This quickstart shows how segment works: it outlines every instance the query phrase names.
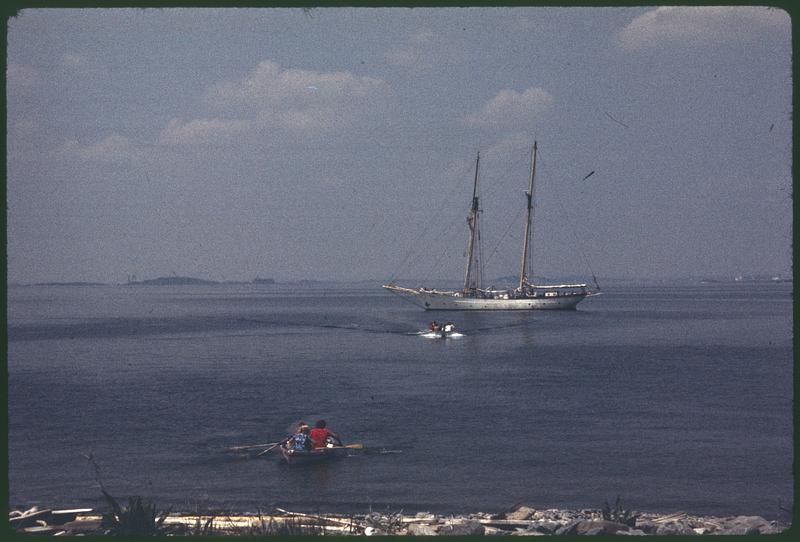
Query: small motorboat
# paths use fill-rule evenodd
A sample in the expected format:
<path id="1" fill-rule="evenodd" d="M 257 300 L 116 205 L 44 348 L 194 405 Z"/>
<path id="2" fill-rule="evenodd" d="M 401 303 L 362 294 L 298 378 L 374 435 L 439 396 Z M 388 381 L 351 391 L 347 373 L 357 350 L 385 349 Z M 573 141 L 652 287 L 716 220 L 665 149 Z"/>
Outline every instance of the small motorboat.
<path id="1" fill-rule="evenodd" d="M 455 325 L 450 322 L 443 324 L 439 324 L 435 321 L 431 323 L 426 331 L 421 332 L 421 335 L 428 338 L 440 338 L 459 337 L 463 335 L 456 331 Z"/>

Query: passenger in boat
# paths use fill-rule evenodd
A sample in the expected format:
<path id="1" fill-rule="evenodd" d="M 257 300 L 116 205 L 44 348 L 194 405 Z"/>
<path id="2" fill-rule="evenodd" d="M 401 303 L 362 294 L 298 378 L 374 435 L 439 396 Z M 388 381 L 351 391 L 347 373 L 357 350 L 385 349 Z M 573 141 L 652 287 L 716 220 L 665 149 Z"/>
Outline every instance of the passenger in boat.
<path id="1" fill-rule="evenodd" d="M 329 440 L 335 444 L 341 446 L 342 444 L 337 434 L 327 429 L 325 420 L 320 419 L 316 421 L 315 428 L 310 431 L 309 436 L 313 442 L 314 448 L 325 448 Z"/>
<path id="2" fill-rule="evenodd" d="M 446 332 L 451 332 L 455 330 L 455 325 L 450 322 L 449 322 L 445 324 L 443 330 Z"/>
<path id="3" fill-rule="evenodd" d="M 299 451 L 306 451 L 310 450 L 315 446 L 310 436 L 310 428 L 307 424 L 303 424 L 298 427 L 297 433 L 295 434 L 289 439 L 288 444 L 290 448 Z"/>
<path id="4" fill-rule="evenodd" d="M 428 330 L 432 332 L 436 331 L 438 324 L 434 320 L 429 326 Z"/>

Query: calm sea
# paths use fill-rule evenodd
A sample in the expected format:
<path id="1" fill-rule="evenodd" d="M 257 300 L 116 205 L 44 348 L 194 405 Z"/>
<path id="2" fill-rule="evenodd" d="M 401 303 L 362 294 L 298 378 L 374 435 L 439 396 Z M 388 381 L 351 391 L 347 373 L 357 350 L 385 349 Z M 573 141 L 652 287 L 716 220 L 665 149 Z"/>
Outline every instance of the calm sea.
<path id="1" fill-rule="evenodd" d="M 792 502 L 792 298 L 789 284 L 715 284 L 614 288 L 581 304 L 577 312 L 491 313 L 427 313 L 378 288 L 290 289 L 279 285 L 22 287 L 9 288 L 9 485 L 11 506 L 103 507 L 94 469 L 84 456 L 91 453 L 107 491 L 120 499 L 139 494 L 172 509 L 254 512 L 277 505 L 302 510 L 361 513 L 369 510 L 462 512 L 498 511 L 521 502 L 535 507 L 594 508 L 619 496 L 624 507 L 652 511 L 775 516 Z M 225 446 L 276 441 L 298 420 L 312 422 L 322 416 L 345 440 L 398 453 L 358 453 L 326 464 L 291 468 L 268 456 L 255 459 L 223 453 Z M 465 336 L 459 339 L 431 340 L 413 334 L 433 319 L 452 319 Z"/>

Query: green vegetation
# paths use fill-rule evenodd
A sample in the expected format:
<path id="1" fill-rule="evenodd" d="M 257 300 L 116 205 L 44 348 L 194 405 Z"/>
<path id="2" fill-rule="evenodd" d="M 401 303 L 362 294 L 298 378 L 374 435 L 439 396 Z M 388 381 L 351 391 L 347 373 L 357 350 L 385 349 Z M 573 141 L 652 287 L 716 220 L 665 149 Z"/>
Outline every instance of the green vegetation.
<path id="1" fill-rule="evenodd" d="M 601 510 L 603 519 L 626 525 L 630 527 L 635 527 L 636 522 L 638 515 L 629 510 L 625 510 L 621 505 L 619 496 L 617 496 L 613 510 L 610 506 L 607 500 L 604 503 L 602 510 Z"/>

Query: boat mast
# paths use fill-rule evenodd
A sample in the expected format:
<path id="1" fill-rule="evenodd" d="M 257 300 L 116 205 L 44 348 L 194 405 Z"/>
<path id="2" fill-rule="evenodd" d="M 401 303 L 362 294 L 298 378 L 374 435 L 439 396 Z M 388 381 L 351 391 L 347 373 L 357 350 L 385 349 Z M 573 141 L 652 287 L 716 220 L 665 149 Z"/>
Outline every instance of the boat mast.
<path id="1" fill-rule="evenodd" d="M 527 216 L 525 226 L 525 232 L 523 240 L 523 247 L 521 263 L 519 289 L 523 290 L 528 280 L 528 266 L 530 254 L 533 250 L 530 246 L 530 239 L 532 235 L 533 194 L 536 162 L 536 157 L 537 145 L 535 140 L 531 154 L 531 162 L 528 191 L 525 193 L 527 197 Z"/>
<path id="2" fill-rule="evenodd" d="M 480 156 L 478 152 L 476 163 L 472 202 L 467 221 L 470 232 L 467 251 L 467 265 L 465 274 L 464 293 L 466 294 L 471 290 L 471 285 L 474 250 L 476 235 L 478 228 L 479 204 L 479 199 L 477 194 L 478 176 Z M 480 271 L 479 266 L 475 266 L 475 281 L 474 290 L 480 288 Z"/>

